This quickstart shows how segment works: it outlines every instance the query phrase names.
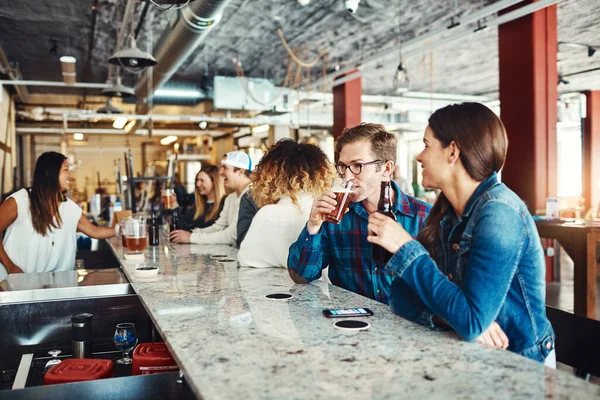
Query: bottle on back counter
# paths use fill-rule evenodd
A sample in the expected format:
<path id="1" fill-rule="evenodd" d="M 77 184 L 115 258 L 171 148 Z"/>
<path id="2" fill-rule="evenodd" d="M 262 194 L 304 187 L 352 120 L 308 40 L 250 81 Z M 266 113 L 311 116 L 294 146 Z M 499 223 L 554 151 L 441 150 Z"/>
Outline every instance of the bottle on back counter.
<path id="1" fill-rule="evenodd" d="M 159 244 L 159 218 L 156 212 L 152 211 L 151 216 L 149 220 L 148 231 L 149 229 L 149 245 L 152 246 L 158 246 Z"/>
<path id="2" fill-rule="evenodd" d="M 391 189 L 389 181 L 382 181 L 381 183 L 380 196 L 378 204 L 378 212 L 387 216 L 395 220 L 395 215 L 392 210 L 391 195 Z M 372 260 L 377 264 L 387 264 L 392 255 L 389 251 L 378 245 L 373 243 L 372 246 Z"/>

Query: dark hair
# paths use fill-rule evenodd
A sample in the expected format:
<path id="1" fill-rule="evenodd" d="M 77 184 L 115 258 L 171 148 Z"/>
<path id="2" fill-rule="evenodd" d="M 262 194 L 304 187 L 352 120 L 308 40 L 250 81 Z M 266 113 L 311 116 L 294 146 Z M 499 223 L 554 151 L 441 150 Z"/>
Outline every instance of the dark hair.
<path id="1" fill-rule="evenodd" d="M 242 170 L 244 171 L 244 175 L 249 178 L 251 177 L 252 171 L 248 170 L 244 168 L 233 167 L 233 171 L 236 172 L 240 170 Z"/>
<path id="2" fill-rule="evenodd" d="M 503 167 L 506 156 L 508 141 L 504 125 L 500 119 L 489 108 L 479 103 L 462 103 L 447 106 L 436 111 L 431 115 L 428 122 L 435 138 L 440 141 L 443 148 L 447 148 L 453 141 L 460 150 L 459 158 L 469 176 L 479 183 L 487 178 L 494 172 L 498 172 Z M 444 193 L 441 193 L 431 210 L 424 227 L 416 238 L 433 254 L 440 234 L 440 222 L 451 206 Z"/>
<path id="3" fill-rule="evenodd" d="M 212 209 L 207 213 L 205 212 L 206 208 L 206 197 L 200 194 L 197 187 L 195 187 L 196 212 L 193 219 L 197 219 L 205 215 L 205 222 L 216 220 L 221 210 L 219 206 L 223 197 L 225 196 L 225 191 L 223 183 L 219 175 L 219 168 L 213 165 L 205 164 L 196 175 L 195 182 L 196 182 L 200 173 L 203 172 L 208 175 L 212 182 L 215 195 L 215 199 Z"/>
<path id="4" fill-rule="evenodd" d="M 62 220 L 59 213 L 59 206 L 64 197 L 61 190 L 59 180 L 59 175 L 63 164 L 66 159 L 65 155 L 55 152 L 45 152 L 37 159 L 34 171 L 33 180 L 33 185 L 29 193 L 31 217 L 33 226 L 36 232 L 44 236 L 46 236 L 51 228 L 60 228 L 62 224 Z"/>
<path id="5" fill-rule="evenodd" d="M 370 142 L 372 152 L 376 159 L 396 162 L 396 156 L 397 148 L 395 135 L 387 131 L 383 125 L 367 123 L 362 123 L 353 127 L 344 129 L 342 133 L 335 142 L 336 161 L 338 159 L 342 149 L 346 145 L 358 141 L 365 140 Z"/>
<path id="6" fill-rule="evenodd" d="M 272 146 L 261 159 L 252 175 L 252 196 L 258 207 L 278 202 L 282 196 L 289 195 L 294 204 L 298 205 L 297 196 L 301 191 L 312 194 L 315 198 L 327 190 L 335 174 L 332 166 L 324 152 L 316 145 L 304 143 L 300 144 L 290 139 L 282 139 Z"/>

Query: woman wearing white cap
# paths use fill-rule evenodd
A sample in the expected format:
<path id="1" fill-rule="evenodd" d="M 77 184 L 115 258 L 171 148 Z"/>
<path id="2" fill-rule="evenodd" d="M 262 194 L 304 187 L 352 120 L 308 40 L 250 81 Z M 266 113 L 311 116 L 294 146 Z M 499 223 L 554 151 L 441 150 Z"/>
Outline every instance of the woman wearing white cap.
<path id="1" fill-rule="evenodd" d="M 251 181 L 250 176 L 253 167 L 252 162 L 248 154 L 240 151 L 234 151 L 226 154 L 226 156 L 223 160 L 219 173 L 223 179 L 224 186 L 234 191 L 227 196 L 221 213 L 218 219 L 212 226 L 201 229 L 194 229 L 191 233 L 184 230 L 176 230 L 170 233 L 170 237 L 171 241 L 181 243 L 210 244 L 224 244 L 232 246 L 236 246 L 237 230 L 237 224 L 240 200 L 242 195 L 246 192 Z"/>

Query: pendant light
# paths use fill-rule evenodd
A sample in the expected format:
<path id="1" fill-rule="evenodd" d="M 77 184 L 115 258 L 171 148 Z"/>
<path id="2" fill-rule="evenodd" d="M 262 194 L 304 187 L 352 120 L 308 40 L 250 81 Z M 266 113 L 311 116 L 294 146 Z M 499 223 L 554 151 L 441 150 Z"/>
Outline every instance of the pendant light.
<path id="1" fill-rule="evenodd" d="M 402 47 L 403 38 L 402 40 L 403 22 L 402 1 L 400 2 L 399 13 L 400 25 L 399 29 L 400 61 L 396 69 L 393 79 L 393 86 L 396 92 L 397 93 L 401 93 L 409 91 L 410 82 L 407 70 L 403 64 Z"/>
<path id="2" fill-rule="evenodd" d="M 120 74 L 119 76 L 118 72 L 115 81 L 115 83 L 111 86 L 102 90 L 102 94 L 109 97 L 120 97 L 124 98 L 129 97 L 135 97 L 135 92 L 133 88 L 127 87 L 122 84 Z"/>
<path id="3" fill-rule="evenodd" d="M 123 111 L 117 107 L 112 105 L 111 101 L 113 97 L 108 97 L 106 105 L 96 110 L 96 113 L 103 114 L 121 114 Z"/>
<path id="4" fill-rule="evenodd" d="M 131 19 L 131 47 L 119 50 L 112 55 L 109 59 L 109 63 L 120 66 L 127 71 L 134 74 L 139 74 L 147 68 L 156 65 L 157 63 L 156 59 L 149 53 L 143 51 L 137 47 L 134 30 L 134 21 L 135 7 L 131 7 L 132 12 Z"/>
<path id="5" fill-rule="evenodd" d="M 186 6 L 190 2 L 195 0 L 139 0 L 142 2 L 147 3 L 153 5 L 157 9 L 161 11 L 168 10 L 172 8 L 175 10 L 180 9 Z M 174 8 L 174 6 L 178 6 Z"/>

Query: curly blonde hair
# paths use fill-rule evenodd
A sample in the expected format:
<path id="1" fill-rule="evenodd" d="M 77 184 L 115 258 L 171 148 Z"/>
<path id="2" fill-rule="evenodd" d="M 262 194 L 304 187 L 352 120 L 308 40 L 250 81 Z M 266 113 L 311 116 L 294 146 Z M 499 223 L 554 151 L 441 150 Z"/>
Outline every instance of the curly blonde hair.
<path id="1" fill-rule="evenodd" d="M 258 207 L 277 203 L 283 195 L 288 195 L 296 206 L 299 206 L 297 195 L 301 192 L 309 193 L 316 197 L 327 191 L 335 174 L 334 170 L 326 155 L 318 146 L 311 144 L 300 144 L 290 139 L 282 139 L 272 146 L 263 157 L 252 174 L 252 196 Z"/>

